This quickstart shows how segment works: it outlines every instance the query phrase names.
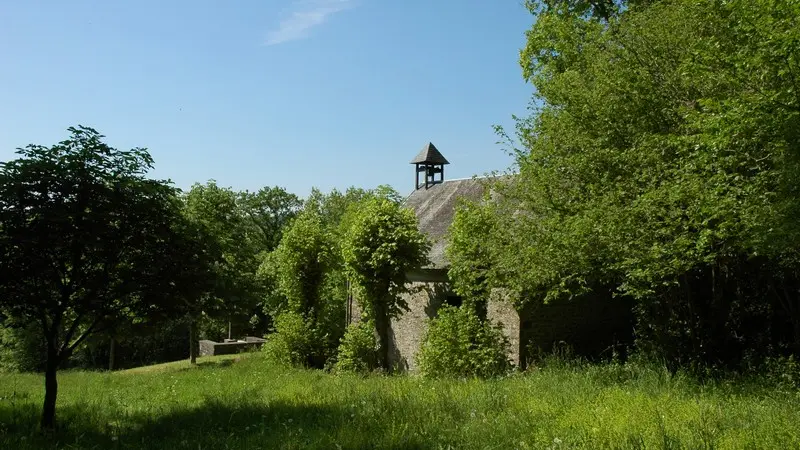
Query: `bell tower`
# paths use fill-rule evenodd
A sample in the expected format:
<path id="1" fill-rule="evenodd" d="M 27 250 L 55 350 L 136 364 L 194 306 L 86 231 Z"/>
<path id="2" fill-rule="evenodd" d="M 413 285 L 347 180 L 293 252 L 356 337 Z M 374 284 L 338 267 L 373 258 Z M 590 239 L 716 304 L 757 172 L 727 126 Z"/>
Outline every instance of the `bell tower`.
<path id="1" fill-rule="evenodd" d="M 423 188 L 427 189 L 433 185 L 442 183 L 444 180 L 444 165 L 449 163 L 434 145 L 430 141 L 410 163 L 415 165 L 415 190 Z M 420 173 L 424 173 L 424 181 L 420 183 Z"/>

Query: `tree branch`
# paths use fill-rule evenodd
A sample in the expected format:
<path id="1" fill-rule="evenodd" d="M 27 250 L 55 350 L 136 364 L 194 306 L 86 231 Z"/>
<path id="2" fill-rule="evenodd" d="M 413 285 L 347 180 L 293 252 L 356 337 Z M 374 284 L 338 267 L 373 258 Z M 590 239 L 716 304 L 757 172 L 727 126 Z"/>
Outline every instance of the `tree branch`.
<path id="1" fill-rule="evenodd" d="M 39 309 L 39 319 L 43 329 L 45 336 L 50 336 L 51 329 L 48 323 L 47 317 L 43 310 Z"/>
<path id="2" fill-rule="evenodd" d="M 67 341 L 65 341 L 65 346 L 66 351 L 71 354 L 77 347 L 79 345 L 89 336 L 95 332 L 95 327 L 100 323 L 101 319 L 97 318 L 81 335 L 77 340 L 68 346 L 66 346 Z"/>
<path id="3" fill-rule="evenodd" d="M 67 332 L 64 337 L 64 341 L 61 348 L 61 352 L 68 349 L 68 344 L 79 325 L 81 321 L 85 314 L 85 312 L 80 312 L 73 321 L 72 324 Z"/>

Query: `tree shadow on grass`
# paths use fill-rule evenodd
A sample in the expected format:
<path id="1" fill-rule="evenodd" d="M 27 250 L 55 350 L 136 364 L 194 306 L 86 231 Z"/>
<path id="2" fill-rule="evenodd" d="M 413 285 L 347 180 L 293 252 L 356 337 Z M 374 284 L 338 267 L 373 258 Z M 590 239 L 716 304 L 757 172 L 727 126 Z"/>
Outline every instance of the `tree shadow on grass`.
<path id="1" fill-rule="evenodd" d="M 66 406 L 58 410 L 59 430 L 49 435 L 38 432 L 39 407 L 30 403 L 13 406 L 0 403 L 0 448 L 20 450 L 28 448 L 173 449 L 304 449 L 352 449 L 375 448 L 406 449 L 429 448 L 431 443 L 425 444 L 419 436 L 391 436 L 380 429 L 369 430 L 349 409 L 324 405 L 306 405 L 283 402 L 230 404 L 209 400 L 200 407 L 170 412 L 156 417 L 142 414 L 104 414 L 98 411 L 99 405 Z"/>
<path id="2" fill-rule="evenodd" d="M 192 370 L 214 368 L 221 368 L 228 367 L 240 361 L 242 357 L 237 357 L 233 358 L 227 359 L 208 361 L 199 361 L 194 365 L 189 366 L 185 367 L 179 369 L 178 372 L 182 372 Z"/>

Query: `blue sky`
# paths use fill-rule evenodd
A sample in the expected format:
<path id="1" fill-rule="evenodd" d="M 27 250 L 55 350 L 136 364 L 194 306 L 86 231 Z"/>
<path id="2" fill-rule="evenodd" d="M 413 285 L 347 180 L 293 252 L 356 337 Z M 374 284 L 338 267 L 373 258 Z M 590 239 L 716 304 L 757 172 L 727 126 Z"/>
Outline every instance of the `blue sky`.
<path id="1" fill-rule="evenodd" d="M 214 178 L 220 185 L 252 190 L 276 184 L 305 197 L 313 185 L 325 191 L 354 185 L 369 188 L 386 182 L 405 194 L 413 188 L 413 167 L 408 163 L 429 140 L 452 162 L 446 169 L 447 178 L 460 178 L 508 168 L 512 161 L 497 144 L 492 124 L 513 127 L 512 114 L 524 115 L 533 89 L 522 80 L 517 55 L 533 19 L 518 0 L 241 0 L 234 2 L 200 0 L 115 2 L 79 0 L 68 2 L 27 0 L 0 4 L 0 160 L 12 159 L 16 148 L 31 143 L 50 145 L 67 137 L 66 127 L 78 124 L 92 126 L 107 136 L 107 142 L 116 148 L 147 147 L 156 161 L 155 177 L 172 179 L 179 188 Z"/>

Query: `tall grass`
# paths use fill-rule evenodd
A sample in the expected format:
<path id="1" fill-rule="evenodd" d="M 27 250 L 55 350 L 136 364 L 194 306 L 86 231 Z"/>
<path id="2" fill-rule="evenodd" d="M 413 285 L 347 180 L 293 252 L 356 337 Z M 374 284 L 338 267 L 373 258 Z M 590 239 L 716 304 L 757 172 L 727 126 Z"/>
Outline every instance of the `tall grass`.
<path id="1" fill-rule="evenodd" d="M 612 448 L 719 449 L 735 448 L 782 449 L 800 447 L 800 395 L 795 391 L 770 389 L 753 382 L 702 384 L 690 377 L 661 370 L 618 365 L 578 367 L 553 365 L 525 374 L 494 380 L 428 380 L 412 376 L 339 376 L 272 365 L 258 354 L 236 359 L 212 359 L 193 367 L 180 363 L 113 373 L 66 372 L 60 376 L 58 415 L 61 427 L 54 435 L 41 435 L 36 429 L 42 398 L 43 379 L 37 375 L 0 375 L 0 448 L 166 448 L 171 449 L 250 448 L 487 448 L 510 449 Z"/>

